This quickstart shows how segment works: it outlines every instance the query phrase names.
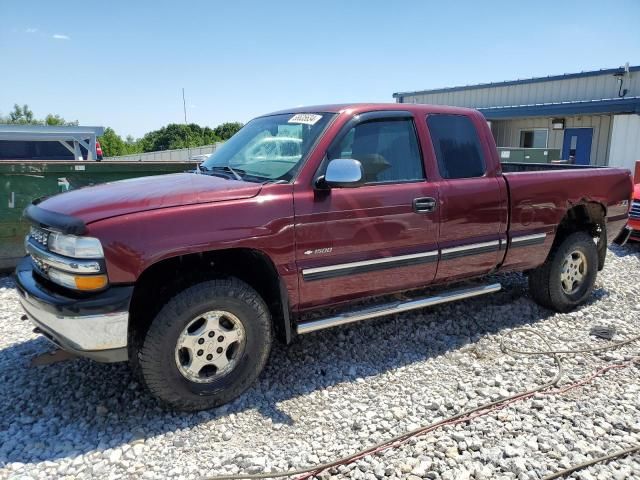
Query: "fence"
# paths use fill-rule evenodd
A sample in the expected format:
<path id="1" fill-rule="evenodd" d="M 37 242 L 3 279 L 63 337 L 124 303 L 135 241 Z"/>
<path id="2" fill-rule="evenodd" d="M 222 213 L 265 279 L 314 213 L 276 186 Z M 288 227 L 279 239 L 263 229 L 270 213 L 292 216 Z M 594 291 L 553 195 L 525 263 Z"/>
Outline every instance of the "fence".
<path id="1" fill-rule="evenodd" d="M 105 157 L 104 160 L 113 161 L 147 161 L 151 162 L 168 161 L 186 161 L 195 156 L 202 155 L 208 155 L 215 151 L 222 143 L 216 143 L 216 144 L 197 147 L 152 152 L 110 157 Z"/>

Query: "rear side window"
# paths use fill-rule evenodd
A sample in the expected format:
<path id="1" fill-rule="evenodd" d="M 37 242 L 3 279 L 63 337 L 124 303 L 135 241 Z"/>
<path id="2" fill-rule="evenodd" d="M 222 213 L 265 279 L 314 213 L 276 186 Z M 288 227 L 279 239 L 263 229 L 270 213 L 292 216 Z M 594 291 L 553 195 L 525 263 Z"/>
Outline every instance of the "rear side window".
<path id="1" fill-rule="evenodd" d="M 437 114 L 427 116 L 427 122 L 435 152 L 441 177 L 447 179 L 468 178 L 479 177 L 485 174 L 485 164 L 480 143 L 475 126 L 469 117 L 459 115 Z"/>
<path id="2" fill-rule="evenodd" d="M 366 183 L 376 183 L 401 182 L 421 180 L 425 179 L 422 159 L 412 119 L 398 118 L 400 119 L 388 119 L 374 120 L 361 123 L 352 128 L 340 141 L 328 151 L 329 159 L 340 158 L 352 158 L 360 161 L 363 167 L 364 179 Z"/>

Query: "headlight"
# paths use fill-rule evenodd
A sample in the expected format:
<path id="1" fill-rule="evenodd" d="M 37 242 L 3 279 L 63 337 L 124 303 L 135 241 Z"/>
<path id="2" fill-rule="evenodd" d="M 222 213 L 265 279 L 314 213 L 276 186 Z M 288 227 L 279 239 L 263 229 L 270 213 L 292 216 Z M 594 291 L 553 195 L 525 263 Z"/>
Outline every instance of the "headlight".
<path id="1" fill-rule="evenodd" d="M 96 238 L 63 234 L 33 227 L 25 240 L 25 247 L 39 273 L 53 282 L 70 289 L 78 291 L 95 291 L 105 289 L 108 285 L 108 277 L 103 264 L 104 254 L 100 241 Z"/>
<path id="2" fill-rule="evenodd" d="M 102 247 L 100 242 L 97 238 L 68 235 L 52 232 L 48 238 L 48 247 L 50 251 L 72 258 L 102 258 L 104 255 Z"/>

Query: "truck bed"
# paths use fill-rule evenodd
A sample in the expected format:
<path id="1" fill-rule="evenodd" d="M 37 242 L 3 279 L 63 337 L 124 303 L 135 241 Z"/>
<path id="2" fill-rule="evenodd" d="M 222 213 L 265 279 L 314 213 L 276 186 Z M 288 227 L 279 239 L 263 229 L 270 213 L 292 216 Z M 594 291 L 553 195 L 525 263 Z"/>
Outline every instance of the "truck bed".
<path id="1" fill-rule="evenodd" d="M 630 171 L 621 168 L 566 165 L 532 164 L 510 164 L 503 164 L 503 177 L 507 186 L 509 197 L 509 232 L 512 237 L 545 231 L 552 236 L 568 210 L 577 205 L 591 205 L 603 213 L 610 243 L 627 222 L 631 188 Z M 541 249 L 521 256 L 514 251 L 508 252 L 504 263 L 505 267 L 513 269 L 523 269 L 528 265 L 542 264 L 549 250 Z"/>
<path id="2" fill-rule="evenodd" d="M 580 165 L 561 163 L 537 163 L 515 162 L 502 162 L 502 171 L 506 173 L 526 172 L 537 171 L 547 171 L 570 170 L 599 169 L 610 167 L 587 165 Z"/>

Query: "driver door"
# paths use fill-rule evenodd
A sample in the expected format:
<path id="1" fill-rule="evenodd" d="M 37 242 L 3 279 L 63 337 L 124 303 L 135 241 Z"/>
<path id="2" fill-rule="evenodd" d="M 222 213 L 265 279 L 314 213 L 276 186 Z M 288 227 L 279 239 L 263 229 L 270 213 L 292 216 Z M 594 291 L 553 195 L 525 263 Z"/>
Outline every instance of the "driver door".
<path id="1" fill-rule="evenodd" d="M 361 161 L 365 184 L 352 188 L 315 189 L 313 185 L 305 186 L 294 192 L 296 249 L 296 260 L 300 289 L 300 307 L 304 309 L 424 286 L 434 280 L 438 258 L 438 210 L 424 207 L 421 201 L 427 199 L 437 205 L 438 187 L 426 180 L 423 158 L 413 116 L 408 112 L 387 112 L 364 113 L 344 127 L 327 152 L 327 160 L 338 158 L 351 158 Z"/>

